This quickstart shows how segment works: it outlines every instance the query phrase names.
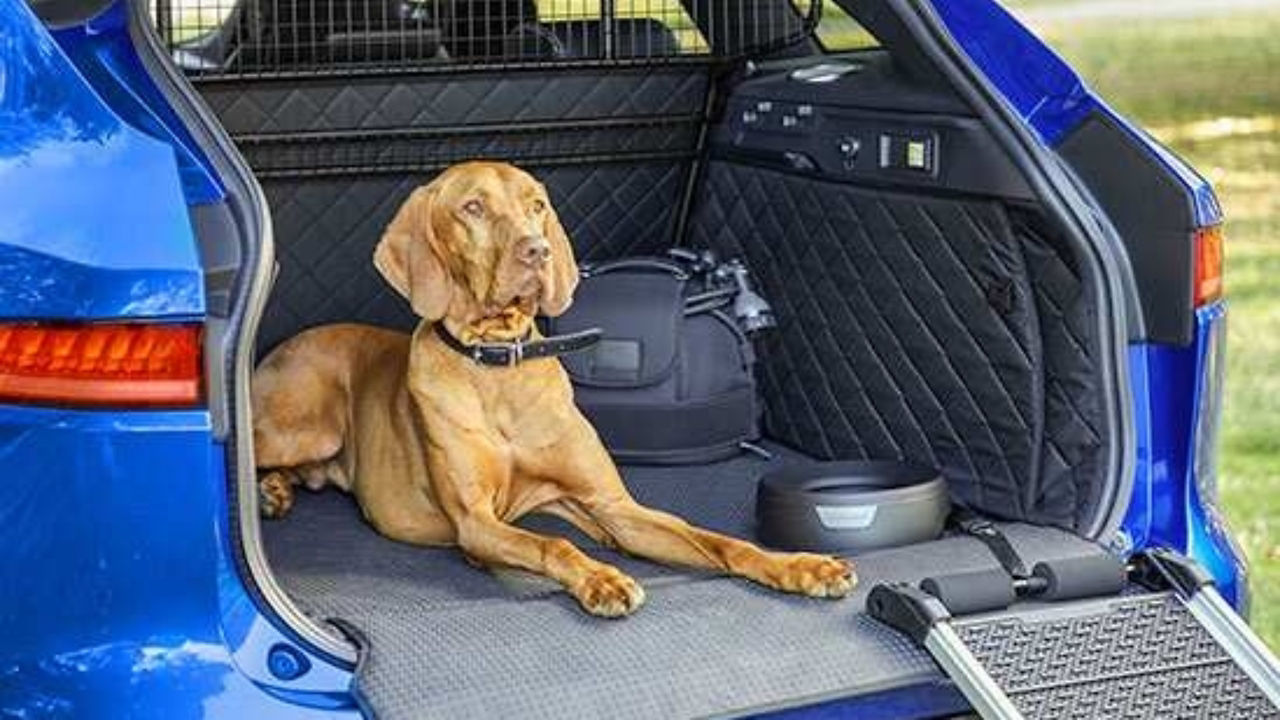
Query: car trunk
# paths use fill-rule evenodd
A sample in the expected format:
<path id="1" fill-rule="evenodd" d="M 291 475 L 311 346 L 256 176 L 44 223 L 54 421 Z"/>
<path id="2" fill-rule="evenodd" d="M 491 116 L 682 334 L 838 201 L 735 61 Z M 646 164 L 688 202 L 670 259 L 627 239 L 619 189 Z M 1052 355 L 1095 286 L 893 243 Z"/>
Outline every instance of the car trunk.
<path id="1" fill-rule="evenodd" d="M 768 459 L 753 453 L 703 465 L 622 467 L 626 483 L 639 500 L 732 535 L 752 539 L 755 483 L 763 473 L 797 459 L 897 459 L 941 469 L 954 502 L 997 520 L 1025 562 L 1103 552 L 1093 541 L 1117 513 L 1115 418 L 1093 267 L 1042 209 L 1019 167 L 976 112 L 947 87 L 880 49 L 848 55 L 846 68 L 818 69 L 821 58 L 779 59 L 748 72 L 713 41 L 710 56 L 504 67 L 461 67 L 254 74 L 254 68 L 195 76 L 197 88 L 251 165 L 271 208 L 279 270 L 258 331 L 258 355 L 306 327 L 341 320 L 409 329 L 415 322 L 407 306 L 376 273 L 369 258 L 381 231 L 409 191 L 452 162 L 480 156 L 520 163 L 545 183 L 581 260 L 602 260 L 690 246 L 745 260 L 779 322 L 756 346 Z M 473 569 L 456 551 L 403 546 L 377 536 L 349 497 L 329 491 L 303 495 L 287 519 L 244 528 L 245 541 L 262 544 L 271 577 L 315 623 L 360 645 L 357 692 L 382 717 L 477 715 L 654 717 L 754 713 L 835 698 L 938 685 L 943 678 L 926 653 L 862 612 L 866 592 L 876 583 L 1000 565 L 985 544 L 961 534 L 855 557 L 860 583 L 852 598 L 834 603 L 785 596 L 733 579 L 657 566 L 597 547 L 558 521 L 534 516 L 527 526 L 572 537 L 594 556 L 614 562 L 645 584 L 648 604 L 621 622 L 588 618 L 566 594 L 535 576 Z"/>
<path id="2" fill-rule="evenodd" d="M 998 567 L 989 549 L 967 535 L 869 553 L 854 558 L 860 582 L 852 597 L 835 602 L 788 596 L 736 579 L 660 566 L 599 547 L 561 521 L 534 516 L 521 525 L 571 538 L 594 557 L 617 566 L 644 585 L 648 601 L 637 613 L 622 620 L 604 620 L 585 615 L 573 599 L 548 580 L 515 571 L 485 572 L 470 566 L 456 550 L 419 548 L 385 540 L 364 523 L 352 499 L 333 491 L 302 497 L 287 519 L 264 524 L 263 536 L 270 565 L 289 594 L 315 619 L 335 619 L 368 650 L 358 674 L 358 691 L 380 717 L 601 717 L 644 718 L 740 714 L 944 681 L 927 652 L 864 613 L 865 596 L 874 583 L 893 580 L 916 581 L 928 575 Z M 623 467 L 624 478 L 638 501 L 676 513 L 698 524 L 743 538 L 754 538 L 752 515 L 756 477 L 804 455 L 771 442 L 772 461 L 749 455 L 712 464 L 680 467 Z M 1001 525 L 1020 555 L 1031 562 L 1098 552 L 1097 547 L 1068 532 L 1020 522 Z"/>

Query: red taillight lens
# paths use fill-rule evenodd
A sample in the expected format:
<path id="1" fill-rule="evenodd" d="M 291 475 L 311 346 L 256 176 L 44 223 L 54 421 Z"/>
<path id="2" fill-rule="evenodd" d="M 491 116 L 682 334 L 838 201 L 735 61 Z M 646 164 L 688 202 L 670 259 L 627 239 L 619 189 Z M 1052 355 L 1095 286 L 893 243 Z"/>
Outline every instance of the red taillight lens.
<path id="1" fill-rule="evenodd" d="M 1221 225 L 1199 229 L 1195 237 L 1195 270 L 1194 305 L 1198 307 L 1221 298 L 1223 291 L 1223 244 L 1224 238 Z"/>
<path id="2" fill-rule="evenodd" d="M 73 326 L 30 324 L 0 324 L 0 401 L 102 406 L 192 406 L 201 400 L 201 360 L 200 325 L 97 324 Z"/>

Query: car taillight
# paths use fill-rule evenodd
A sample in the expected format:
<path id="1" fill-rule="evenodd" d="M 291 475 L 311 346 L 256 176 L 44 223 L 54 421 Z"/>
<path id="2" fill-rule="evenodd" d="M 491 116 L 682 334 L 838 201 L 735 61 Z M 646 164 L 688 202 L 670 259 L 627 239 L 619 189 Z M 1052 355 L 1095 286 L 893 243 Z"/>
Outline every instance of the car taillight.
<path id="1" fill-rule="evenodd" d="M 1198 230 L 1195 236 L 1195 281 L 1194 294 L 1195 306 L 1199 307 L 1219 299 L 1223 292 L 1223 233 L 1220 224 Z"/>
<path id="2" fill-rule="evenodd" d="M 193 406 L 201 400 L 201 327 L 197 325 L 97 324 L 74 325 L 50 325 L 35 323 L 0 324 L 0 402 L 38 403 L 64 405 L 113 406 Z"/>

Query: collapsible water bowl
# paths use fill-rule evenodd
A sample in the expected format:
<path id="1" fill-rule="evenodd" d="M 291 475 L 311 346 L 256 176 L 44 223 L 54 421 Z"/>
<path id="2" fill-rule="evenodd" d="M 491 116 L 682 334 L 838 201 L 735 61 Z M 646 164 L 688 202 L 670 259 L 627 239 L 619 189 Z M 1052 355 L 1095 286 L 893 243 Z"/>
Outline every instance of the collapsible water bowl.
<path id="1" fill-rule="evenodd" d="M 937 470 L 893 461 L 866 461 L 814 462 L 792 464 L 766 474 L 759 483 L 756 508 L 757 530 L 761 542 L 779 549 L 835 553 L 855 553 L 873 549 L 906 545 L 936 539 L 941 533 L 950 508 L 945 482 Z"/>

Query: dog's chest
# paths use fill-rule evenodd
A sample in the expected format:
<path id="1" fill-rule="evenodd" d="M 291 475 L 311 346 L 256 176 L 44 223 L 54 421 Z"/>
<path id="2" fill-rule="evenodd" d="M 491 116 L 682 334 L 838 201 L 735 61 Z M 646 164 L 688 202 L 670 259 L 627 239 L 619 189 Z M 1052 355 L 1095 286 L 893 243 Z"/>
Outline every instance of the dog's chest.
<path id="1" fill-rule="evenodd" d="M 572 392 L 566 377 L 558 377 L 545 373 L 534 374 L 530 377 L 518 377 L 523 368 L 516 368 L 513 373 L 512 382 L 499 384 L 486 399 L 485 415 L 491 419 L 493 432 L 504 442 L 525 452 L 552 445 L 568 428 L 568 421 L 576 411 L 572 401 Z"/>

